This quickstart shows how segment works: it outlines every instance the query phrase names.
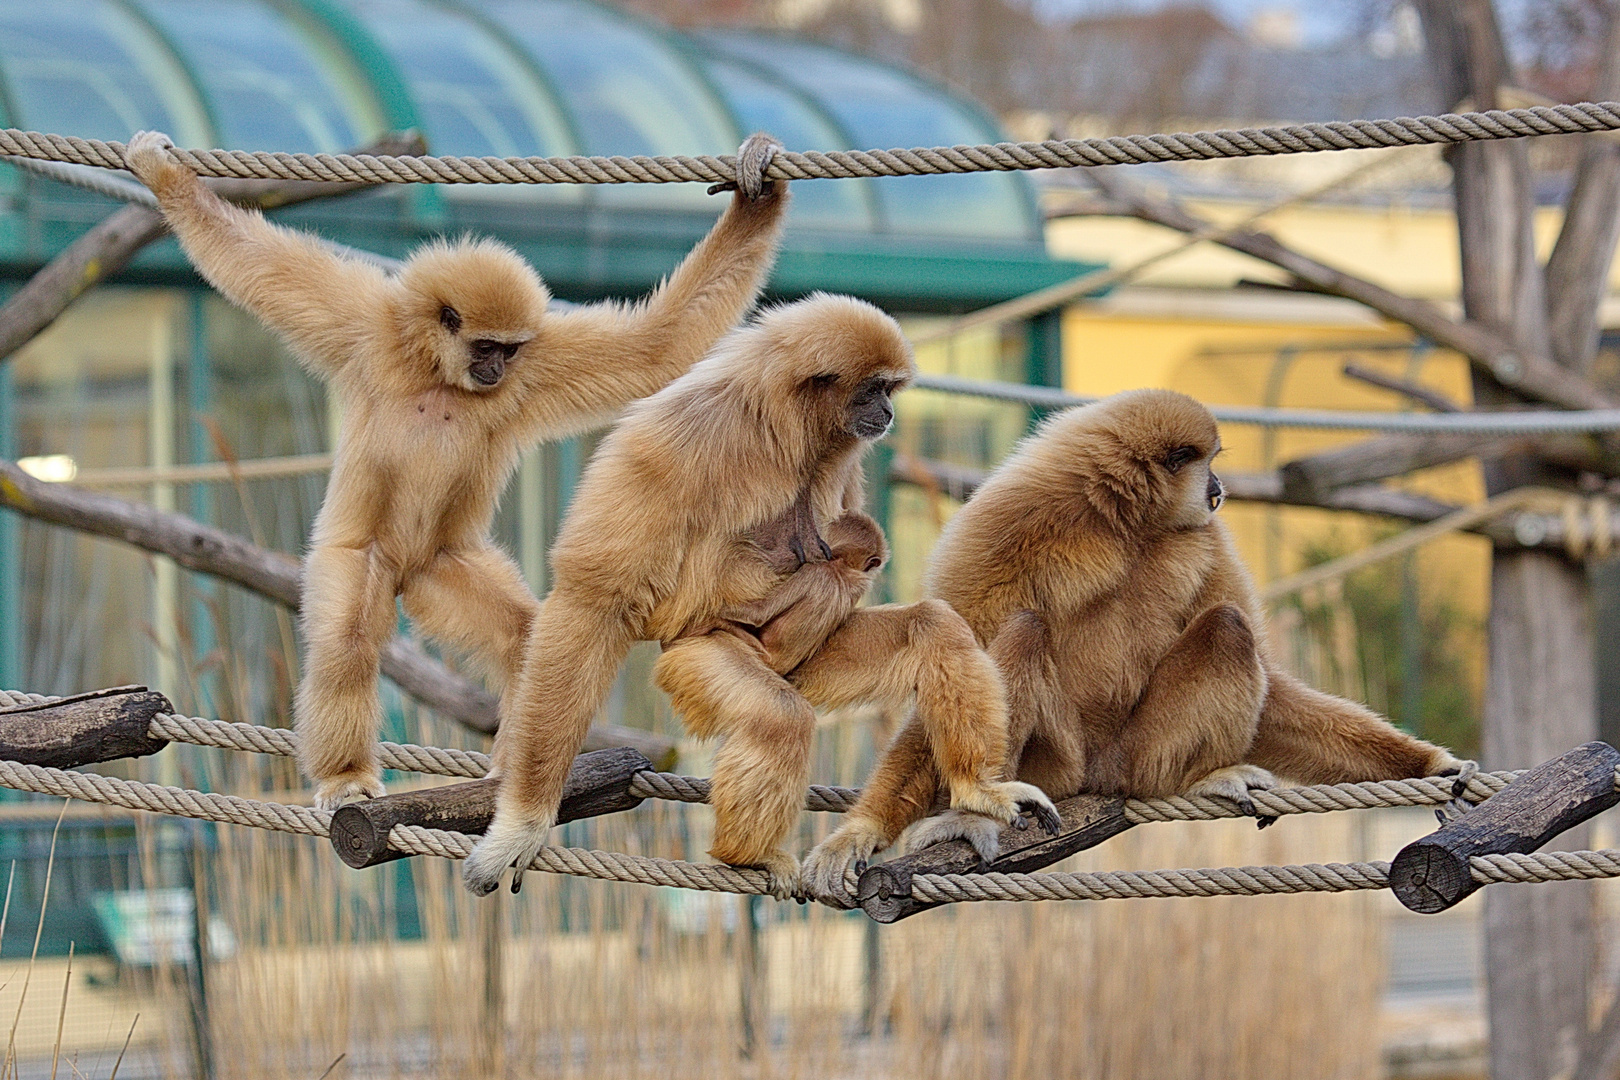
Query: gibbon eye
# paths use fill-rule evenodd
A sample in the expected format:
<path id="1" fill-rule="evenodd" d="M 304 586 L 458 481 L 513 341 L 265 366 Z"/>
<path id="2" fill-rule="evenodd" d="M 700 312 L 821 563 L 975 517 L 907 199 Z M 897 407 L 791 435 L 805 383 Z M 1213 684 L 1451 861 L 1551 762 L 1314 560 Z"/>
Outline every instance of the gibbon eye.
<path id="1" fill-rule="evenodd" d="M 824 373 L 812 377 L 811 381 L 812 385 L 819 389 L 826 389 L 836 384 L 839 377 L 837 373 Z"/>
<path id="2" fill-rule="evenodd" d="M 1190 462 L 1195 460 L 1201 456 L 1200 451 L 1196 447 L 1188 445 L 1176 448 L 1167 455 L 1164 461 L 1164 465 L 1171 473 L 1175 473 Z"/>
<path id="3" fill-rule="evenodd" d="M 448 305 L 442 305 L 439 315 L 440 323 L 453 334 L 458 333 L 462 325 L 462 319 L 458 312 L 452 307 Z"/>

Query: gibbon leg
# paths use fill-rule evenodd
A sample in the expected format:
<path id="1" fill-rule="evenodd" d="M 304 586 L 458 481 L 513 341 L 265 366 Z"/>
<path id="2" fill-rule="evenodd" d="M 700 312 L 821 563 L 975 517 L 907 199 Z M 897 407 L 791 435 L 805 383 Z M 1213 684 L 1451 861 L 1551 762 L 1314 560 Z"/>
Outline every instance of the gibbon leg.
<path id="1" fill-rule="evenodd" d="M 1217 604 L 1194 619 L 1159 663 L 1119 740 L 1117 762 L 1100 763 L 1097 779 L 1104 788 L 1139 797 L 1164 797 L 1177 794 L 1218 794 L 1248 804 L 1248 789 L 1273 787 L 1277 781 L 1262 769 L 1240 766 L 1253 740 L 1267 681 L 1252 631 L 1242 610 L 1232 604 Z"/>
<path id="2" fill-rule="evenodd" d="M 779 899 L 791 898 L 800 885 L 798 859 L 780 846 L 799 818 L 807 785 L 815 719 L 812 707 L 796 689 L 765 665 L 759 649 L 738 636 L 721 631 L 678 640 L 666 648 L 654 669 L 654 682 L 667 693 L 690 733 L 702 737 L 725 735 L 725 741 L 715 757 L 710 801 L 715 813 L 714 842 L 709 854 L 727 864 L 764 867 L 771 876 L 772 893 Z"/>
<path id="3" fill-rule="evenodd" d="M 1456 771 L 1462 764 L 1447 750 L 1404 733 L 1388 721 L 1359 704 L 1310 688 L 1289 673 L 1272 670 L 1255 740 L 1245 760 L 1301 783 L 1322 784 L 1386 780 L 1441 775 Z"/>
<path id="4" fill-rule="evenodd" d="M 334 810 L 351 796 L 377 797 L 384 794 L 377 744 L 382 718 L 377 686 L 380 652 L 395 628 L 396 572 L 371 549 L 316 547 L 308 555 L 304 567 L 302 626 L 306 643 L 305 669 L 295 700 L 295 723 L 299 738 L 299 761 L 303 772 L 316 783 L 315 806 Z"/>
<path id="5" fill-rule="evenodd" d="M 477 896 L 494 891 L 507 867 L 525 868 L 543 846 L 555 818 L 567 774 L 634 638 L 627 616 L 620 609 L 574 597 L 558 588 L 540 605 L 526 641 L 523 661 L 503 703 L 503 714 L 494 753 L 502 768 L 494 820 L 463 866 L 463 883 Z"/>

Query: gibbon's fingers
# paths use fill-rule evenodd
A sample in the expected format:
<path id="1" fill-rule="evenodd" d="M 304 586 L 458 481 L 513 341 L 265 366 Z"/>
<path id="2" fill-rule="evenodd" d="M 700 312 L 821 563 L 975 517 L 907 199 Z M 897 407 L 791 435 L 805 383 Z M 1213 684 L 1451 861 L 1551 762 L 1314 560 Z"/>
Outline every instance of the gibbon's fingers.
<path id="1" fill-rule="evenodd" d="M 1243 759 L 1284 777 L 1307 784 L 1327 784 L 1400 779 L 1436 775 L 1439 770 L 1458 764 L 1450 751 L 1407 734 L 1362 705 L 1313 689 L 1287 672 L 1272 669 L 1254 741 Z"/>
<path id="2" fill-rule="evenodd" d="M 914 719 L 908 719 L 883 753 L 842 825 L 806 858 L 804 873 L 819 897 L 836 884 L 840 890 L 843 872 L 853 863 L 862 863 L 894 842 L 908 826 L 933 812 L 941 801 L 941 789 L 935 760 L 925 731 Z"/>
<path id="3" fill-rule="evenodd" d="M 884 826 L 851 813 L 837 829 L 813 849 L 805 858 L 800 873 L 802 887 L 811 896 L 840 908 L 850 909 L 856 906 L 845 881 L 846 871 L 862 872 L 872 855 L 888 846 L 887 830 Z"/>
<path id="4" fill-rule="evenodd" d="M 1002 827 L 992 819 L 979 814 L 965 812 L 953 808 L 910 826 L 900 838 L 899 845 L 901 851 L 908 854 L 943 843 L 959 839 L 968 841 L 980 857 L 981 867 L 991 865 L 999 854 L 999 834 Z"/>
<path id="5" fill-rule="evenodd" d="M 545 845 L 552 822 L 543 823 L 518 821 L 498 808 L 490 827 L 463 864 L 462 875 L 465 887 L 476 896 L 486 896 L 498 888 L 504 872 L 509 868 L 513 869 L 512 887 L 515 893 L 520 887 L 521 876 Z"/>
<path id="6" fill-rule="evenodd" d="M 773 189 L 776 181 L 765 179 L 764 173 L 771 161 L 782 148 L 782 144 L 768 133 L 758 132 L 748 137 L 740 147 L 736 156 L 736 176 L 734 180 L 715 184 L 708 187 L 708 194 L 712 195 L 726 191 L 736 191 L 751 200 L 757 199 L 763 194 Z"/>
<path id="7" fill-rule="evenodd" d="M 156 131 L 141 131 L 132 136 L 126 147 L 125 156 L 126 167 L 144 184 L 154 191 L 175 179 L 197 182 L 196 174 L 175 160 L 169 151 L 175 145 L 166 134 Z"/>
<path id="8" fill-rule="evenodd" d="M 1193 784 L 1182 794 L 1187 797 L 1216 796 L 1235 802 L 1245 816 L 1259 816 L 1249 793 L 1253 790 L 1272 790 L 1280 784 L 1275 776 L 1265 769 L 1250 764 L 1240 764 L 1214 770 Z"/>

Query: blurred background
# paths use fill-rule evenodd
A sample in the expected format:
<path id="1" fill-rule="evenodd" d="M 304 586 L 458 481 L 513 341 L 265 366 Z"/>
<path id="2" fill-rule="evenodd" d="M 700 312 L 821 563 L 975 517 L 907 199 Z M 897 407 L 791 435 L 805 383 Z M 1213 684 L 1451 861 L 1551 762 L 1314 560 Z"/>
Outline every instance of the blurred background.
<path id="1" fill-rule="evenodd" d="M 19 1075 L 131 1076 L 292 1077 L 331 1075 L 1237 1077 L 1474 1077 L 1487 1070 L 1479 897 L 1438 918 L 1409 915 L 1384 894 L 1053 904 L 963 904 L 880 929 L 857 913 L 531 875 L 521 896 L 471 902 L 444 861 L 412 860 L 351 872 L 321 842 L 73 806 L 8 794 L 0 804 L 0 865 L 16 874 L 0 945 L 0 1013 Z M 184 146 L 338 152 L 412 129 L 439 155 L 727 154 L 752 130 L 770 130 L 792 150 L 922 146 L 1421 114 L 1448 110 L 1414 7 L 1389 0 L 1169 3 L 1086 0 L 633 0 L 0 0 L 0 120 L 6 126 L 113 140 L 156 127 Z M 1183 235 L 1107 209 L 1083 178 L 1057 172 L 799 182 L 772 297 L 847 291 L 883 305 L 915 336 L 922 371 L 1105 393 L 1137 386 L 1173 387 L 1211 403 L 1390 411 L 1418 408 L 1413 386 L 1465 408 L 1473 399 L 1466 360 L 1349 301 L 1297 288 L 1283 270 L 1211 244 L 1189 246 L 1094 293 L 1013 321 L 955 329 L 955 317 L 1101 269 L 1126 267 L 1183 245 Z M 166 238 L 81 299 L 0 367 L 0 453 L 32 471 L 178 511 L 286 553 L 302 553 L 341 415 L 273 337 L 205 287 Z M 0 685 L 48 695 L 146 682 L 190 714 L 287 726 L 300 653 L 291 616 L 270 602 L 134 550 L 7 514 L 0 518 Z M 1465 757 L 1479 754 L 1492 541 L 1459 533 L 1271 604 L 1272 636 L 1287 664 L 1320 687 L 1358 698 Z M 1455 308 L 1460 282 L 1450 169 L 1434 147 L 1109 170 L 1217 225 L 1269 210 L 1264 227 L 1286 245 L 1400 294 Z M 396 258 L 435 234 L 491 233 L 531 258 L 558 297 L 576 302 L 644 293 L 708 227 L 719 206 L 696 185 L 390 187 L 279 211 L 275 219 Z M 1040 416 L 1018 405 L 913 389 L 867 471 L 895 552 L 881 598 L 915 600 L 928 552 L 970 478 L 998 463 Z M 1263 834 L 1245 822 L 1143 826 L 1064 866 L 1109 869 L 1382 859 L 1433 825 L 1426 810 L 1290 818 Z M 1528 99 L 1585 100 L 1598 76 L 1608 8 L 1602 0 L 1517 0 L 1496 5 L 1516 89 Z M 1231 502 L 1223 511 L 1262 586 L 1395 534 L 1390 519 L 1278 503 Z M 0 163 L 0 298 L 118 207 L 118 203 Z M 545 553 L 596 435 L 530 453 L 503 499 L 496 531 L 539 593 L 547 588 Z M 180 746 L 108 771 L 190 787 L 308 801 L 290 763 Z M 649 803 L 635 813 L 565 826 L 563 843 L 703 860 L 707 807 Z M 707 774 L 708 748 L 687 741 L 648 677 L 657 646 L 638 647 L 601 719 L 666 736 L 683 772 Z M 858 785 L 896 718 L 859 712 L 822 719 L 815 780 Z M 1263 474 L 1357 435 L 1227 426 L 1222 471 Z M 1530 144 L 1539 241 L 1550 246 L 1579 151 L 1567 139 Z M 416 704 L 384 680 L 389 739 L 485 749 L 485 737 Z M 1479 463 L 1471 458 L 1409 473 L 1391 488 L 1456 504 L 1484 498 Z M 1591 1007 L 1612 996 L 1607 891 L 1592 890 Z M 1593 379 L 1620 384 L 1620 309 L 1609 282 Z M 805 848 L 832 825 L 806 814 Z"/>

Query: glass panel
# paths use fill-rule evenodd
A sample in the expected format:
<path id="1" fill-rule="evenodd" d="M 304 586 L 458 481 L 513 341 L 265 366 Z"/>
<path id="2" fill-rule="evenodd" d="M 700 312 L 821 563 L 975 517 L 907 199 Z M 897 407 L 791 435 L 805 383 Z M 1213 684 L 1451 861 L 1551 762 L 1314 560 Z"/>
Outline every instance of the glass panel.
<path id="1" fill-rule="evenodd" d="M 737 32 L 715 32 L 701 35 L 712 47 L 767 67 L 820 102 L 863 148 L 902 148 L 997 141 L 1000 134 L 961 105 L 900 71 L 806 42 Z M 1027 180 L 1014 174 L 982 173 L 951 176 L 880 178 L 876 183 L 882 199 L 883 222 L 889 230 L 916 234 L 1031 239 L 1041 235 L 1021 191 Z"/>
<path id="2" fill-rule="evenodd" d="M 171 58 L 165 54 L 152 32 L 115 6 L 96 0 L 60 0 L 47 4 L 13 4 L 0 7 L 0 65 L 20 115 L 11 119 L 18 125 L 54 133 L 122 141 L 138 130 L 152 128 L 166 131 L 185 144 L 210 138 L 201 108 Z"/>
<path id="3" fill-rule="evenodd" d="M 435 154 L 501 157 L 578 154 L 565 113 L 528 62 L 470 16 L 424 0 L 356 0 L 353 11 L 388 52 L 407 83 L 417 107 L 430 148 Z M 459 199 L 484 197 L 578 201 L 586 192 L 577 185 L 461 186 L 444 188 L 446 194 Z"/>
<path id="4" fill-rule="evenodd" d="M 733 152 L 741 139 L 720 101 L 655 31 L 642 28 L 602 7 L 568 0 L 494 0 L 483 9 L 508 29 L 539 62 L 558 88 L 579 129 L 585 154 L 599 155 L 719 154 Z M 700 184 L 603 188 L 598 196 L 610 202 L 714 209 Z"/>
<path id="5" fill-rule="evenodd" d="M 837 128 L 794 93 L 743 66 L 715 54 L 707 61 L 709 72 L 745 131 L 767 131 L 779 138 L 787 149 L 795 151 L 849 149 Z M 789 216 L 790 223 L 824 229 L 870 231 L 874 229 L 870 180 L 811 180 L 795 182 Z"/>
<path id="6" fill-rule="evenodd" d="M 143 6 L 193 66 L 215 113 L 220 144 L 232 148 L 294 152 L 340 152 L 360 144 L 380 131 L 372 103 L 356 100 L 352 85 L 317 63 L 310 46 L 292 25 L 266 6 L 244 0 L 145 0 Z"/>

